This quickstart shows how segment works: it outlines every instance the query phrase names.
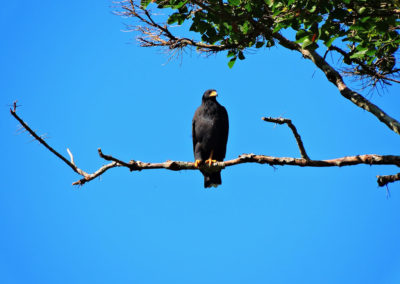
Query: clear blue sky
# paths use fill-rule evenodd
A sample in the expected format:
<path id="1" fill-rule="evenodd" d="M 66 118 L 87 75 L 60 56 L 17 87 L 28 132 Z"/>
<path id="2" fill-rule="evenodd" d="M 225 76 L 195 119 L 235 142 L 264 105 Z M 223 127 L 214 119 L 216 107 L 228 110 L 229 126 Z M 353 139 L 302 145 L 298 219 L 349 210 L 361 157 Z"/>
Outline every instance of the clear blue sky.
<path id="1" fill-rule="evenodd" d="M 0 187 L 0 283 L 129 283 L 151 284 L 240 283 L 400 283 L 400 183 L 390 185 L 391 198 L 387 199 L 385 190 L 377 186 L 375 175 L 398 173 L 398 168 L 391 166 L 367 166 L 321 169 L 244 164 L 222 171 L 223 185 L 217 189 L 204 190 L 202 175 L 196 171 L 173 172 L 158 170 L 131 173 L 125 169 L 114 169 L 80 188 L 70 185 L 80 177 L 25 133 L 18 133 L 18 123 L 9 115 L 9 105 L 16 99 L 22 105 L 18 110 L 23 119 L 40 134 L 46 134 L 51 145 L 65 155 L 67 146 L 73 152 L 77 165 L 90 173 L 106 162 L 97 157 L 97 148 L 127 161 L 131 159 L 149 162 L 161 162 L 168 159 L 192 161 L 191 119 L 205 89 L 218 89 L 220 102 L 227 108 L 230 118 L 230 132 L 227 154 L 229 160 L 244 152 L 280 156 L 300 156 L 294 139 L 287 126 L 277 126 L 261 121 L 262 116 L 284 116 L 293 120 L 303 138 L 308 154 L 314 159 L 325 159 L 358 154 L 400 154 L 400 138 L 371 115 L 344 99 L 316 68 L 298 54 L 278 48 L 248 54 L 248 58 L 229 70 L 225 55 L 205 57 L 189 51 L 180 59 L 170 61 L 160 50 L 139 48 L 134 39 L 136 34 L 122 32 L 129 20 L 113 15 L 110 1 L 43 1 L 39 3 L 24 0 L 3 2 L 0 17 L 2 41 L 0 47 L 0 144 L 2 181 Z M 381 95 L 367 95 L 371 100 L 393 116 L 400 120 L 400 87 L 394 86 Z"/>

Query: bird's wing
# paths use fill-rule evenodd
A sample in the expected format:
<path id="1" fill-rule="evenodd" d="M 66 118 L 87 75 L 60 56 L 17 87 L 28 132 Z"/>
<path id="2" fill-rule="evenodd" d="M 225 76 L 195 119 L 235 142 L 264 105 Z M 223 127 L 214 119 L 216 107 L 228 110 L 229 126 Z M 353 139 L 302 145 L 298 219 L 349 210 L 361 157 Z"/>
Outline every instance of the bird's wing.
<path id="1" fill-rule="evenodd" d="M 226 152 L 227 143 L 229 130 L 229 120 L 228 115 L 226 109 L 222 106 L 220 114 L 221 123 L 220 132 L 219 134 L 221 139 L 219 143 L 220 143 L 219 148 L 219 159 L 222 160 L 225 158 Z"/>
<path id="2" fill-rule="evenodd" d="M 192 134 L 193 148 L 195 151 L 195 146 L 197 142 L 195 130 L 195 120 L 193 117 L 192 124 Z"/>
<path id="3" fill-rule="evenodd" d="M 193 149 L 195 152 L 195 148 L 198 141 L 197 139 L 196 128 L 196 121 L 198 118 L 198 110 L 196 110 L 192 121 L 192 137 L 193 145 Z"/>
<path id="4" fill-rule="evenodd" d="M 229 128 L 229 119 L 228 114 L 225 108 L 226 107 L 222 107 L 223 111 L 222 117 L 223 115 L 224 129 L 225 130 L 224 133 L 225 140 L 226 142 L 228 138 Z"/>

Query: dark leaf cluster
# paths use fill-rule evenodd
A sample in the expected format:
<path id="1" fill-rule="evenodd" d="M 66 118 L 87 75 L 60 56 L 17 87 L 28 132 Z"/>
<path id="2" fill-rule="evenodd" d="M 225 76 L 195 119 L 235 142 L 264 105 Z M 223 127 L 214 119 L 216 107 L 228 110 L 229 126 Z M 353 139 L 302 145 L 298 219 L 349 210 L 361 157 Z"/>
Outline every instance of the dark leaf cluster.
<path id="1" fill-rule="evenodd" d="M 249 48 L 271 47 L 276 44 L 273 35 L 286 30 L 291 30 L 295 32 L 294 40 L 304 48 L 314 50 L 321 49 L 338 52 L 342 57 L 343 63 L 351 67 L 354 74 L 380 79 L 398 72 L 396 65 L 396 55 L 400 42 L 399 28 L 400 24 L 400 0 L 379 0 L 375 1 L 361 0 L 352 1 L 348 0 L 322 0 L 318 1 L 300 0 L 195 0 L 141 0 L 140 4 L 143 9 L 155 5 L 168 13 L 168 25 L 176 24 L 181 25 L 185 22 L 189 23 L 191 31 L 199 34 L 202 42 L 211 45 L 226 46 L 230 60 L 228 64 L 231 68 L 237 59 L 245 59 L 244 51 Z"/>

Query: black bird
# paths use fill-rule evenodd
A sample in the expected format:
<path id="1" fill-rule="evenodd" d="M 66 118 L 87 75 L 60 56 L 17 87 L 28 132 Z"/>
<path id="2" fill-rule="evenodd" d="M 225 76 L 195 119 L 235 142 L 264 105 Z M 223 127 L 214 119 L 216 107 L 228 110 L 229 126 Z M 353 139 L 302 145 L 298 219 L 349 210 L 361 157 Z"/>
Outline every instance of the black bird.
<path id="1" fill-rule="evenodd" d="M 229 127 L 228 115 L 226 109 L 216 101 L 217 92 L 212 89 L 207 91 L 203 94 L 202 103 L 197 109 L 192 120 L 192 127 L 193 147 L 196 167 L 205 161 L 210 167 L 214 161 L 221 161 L 225 158 Z M 212 186 L 216 187 L 222 183 L 220 171 L 214 172 L 208 171 L 204 168 L 200 170 L 204 176 L 204 187 L 207 188 Z"/>

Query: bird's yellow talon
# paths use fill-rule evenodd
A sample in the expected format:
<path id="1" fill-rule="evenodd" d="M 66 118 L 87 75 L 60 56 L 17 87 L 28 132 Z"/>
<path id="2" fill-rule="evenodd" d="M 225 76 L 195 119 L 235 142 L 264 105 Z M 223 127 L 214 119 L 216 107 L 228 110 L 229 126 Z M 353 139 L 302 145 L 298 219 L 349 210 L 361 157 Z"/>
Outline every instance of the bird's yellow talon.
<path id="1" fill-rule="evenodd" d="M 213 163 L 217 162 L 217 160 L 208 159 L 207 161 L 206 159 L 206 164 L 207 162 L 210 167 Z"/>
<path id="2" fill-rule="evenodd" d="M 201 162 L 201 160 L 196 160 L 194 164 L 194 165 L 197 169 L 198 167 Z"/>

